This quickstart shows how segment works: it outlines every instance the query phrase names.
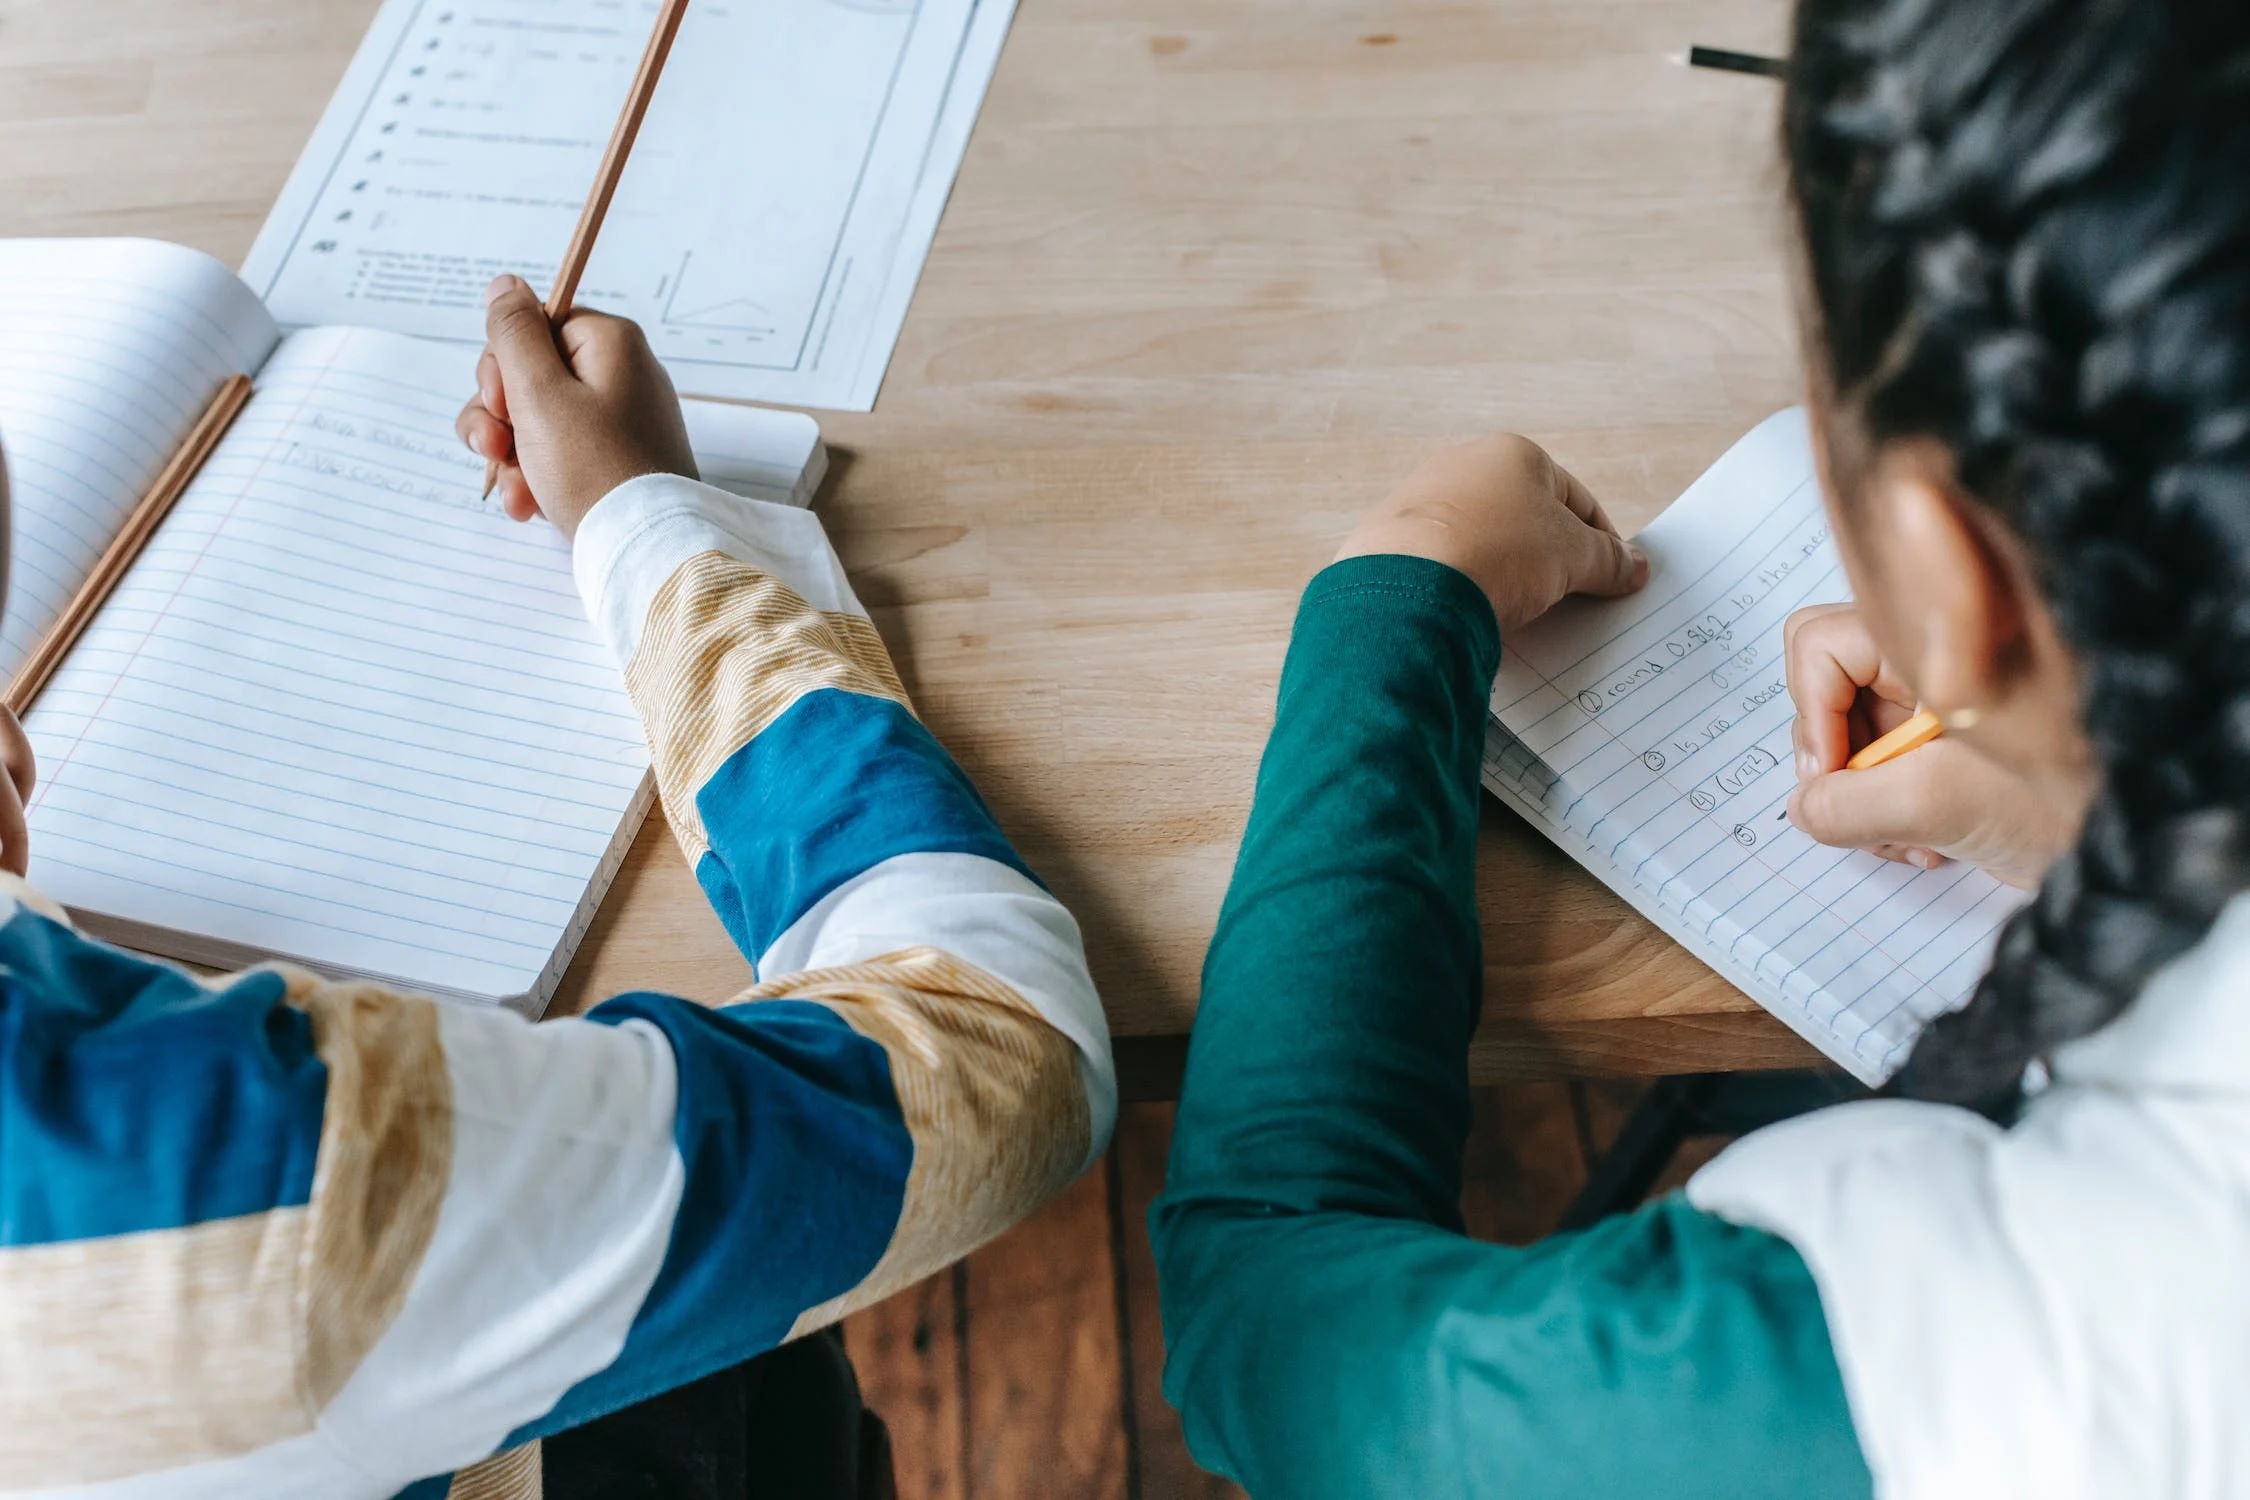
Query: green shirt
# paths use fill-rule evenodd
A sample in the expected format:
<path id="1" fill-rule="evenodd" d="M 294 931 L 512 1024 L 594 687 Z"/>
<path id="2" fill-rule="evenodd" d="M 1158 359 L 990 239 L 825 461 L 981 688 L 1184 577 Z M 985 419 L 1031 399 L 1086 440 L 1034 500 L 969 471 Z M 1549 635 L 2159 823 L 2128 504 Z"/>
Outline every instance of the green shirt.
<path id="1" fill-rule="evenodd" d="M 1866 1496 L 1871 1490 L 1812 1278 L 1786 1242 L 1699 1212 L 1679 1198 L 1523 1249 L 1484 1245 L 1463 1235 L 1458 1206 L 1470 1109 L 1465 1064 L 1484 972 L 1473 895 L 1479 756 L 1500 643 L 1490 606 L 1473 582 L 1441 564 L 1395 556 L 1348 560 L 1317 576 L 1302 601 L 1247 833 L 1209 956 L 1165 1192 L 1151 1211 L 1169 1355 L 1164 1383 L 1198 1459 L 1266 1500 L 1291 1497 L 1561 1496 L 1574 1500 Z"/>

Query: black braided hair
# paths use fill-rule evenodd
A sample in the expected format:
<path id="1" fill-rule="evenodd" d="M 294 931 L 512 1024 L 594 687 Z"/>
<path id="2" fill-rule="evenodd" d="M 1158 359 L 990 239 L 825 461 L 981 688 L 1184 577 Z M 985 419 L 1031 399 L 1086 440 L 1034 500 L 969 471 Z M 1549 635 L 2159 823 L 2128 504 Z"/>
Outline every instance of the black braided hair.
<path id="1" fill-rule="evenodd" d="M 2243 0 L 1799 0 L 1784 108 L 1784 142 L 1814 308 L 1813 344 L 1842 423 L 1868 446 L 1899 438 L 1934 438 L 1954 455 L 1960 484 L 2021 537 L 2082 677 L 2083 720 L 2100 778 L 2080 839 L 2003 933 L 1993 965 L 1965 1009 L 1930 1026 L 1909 1060 L 1906 1091 L 2006 1114 L 2030 1062 L 2116 1018 L 2160 965 L 2202 939 L 2230 897 L 2250 886 L 2250 4 Z"/>

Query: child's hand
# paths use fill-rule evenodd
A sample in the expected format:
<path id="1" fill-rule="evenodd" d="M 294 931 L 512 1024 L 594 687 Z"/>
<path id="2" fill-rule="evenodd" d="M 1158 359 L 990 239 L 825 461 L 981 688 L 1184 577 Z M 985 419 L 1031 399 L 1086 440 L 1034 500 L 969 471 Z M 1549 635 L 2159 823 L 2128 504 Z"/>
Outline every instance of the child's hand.
<path id="1" fill-rule="evenodd" d="M 1404 553 L 1444 563 L 1467 575 L 1485 590 L 1504 634 L 1538 617 L 1570 593 L 1622 596 L 1641 588 L 1649 572 L 1644 555 L 1621 539 L 1597 501 L 1538 446 L 1521 437 L 1502 435 L 1456 445 L 1428 460 L 1359 523 L 1337 557 Z"/>
<path id="2" fill-rule="evenodd" d="M 2075 835 L 2073 823 L 2026 783 L 1959 739 L 1941 738 L 1867 771 L 1843 770 L 1851 753 L 1911 716 L 1915 709 L 1913 694 L 1883 660 L 1855 605 L 1831 605 L 1798 610 L 1785 624 L 1786 683 L 1798 717 L 1793 731 L 1799 784 L 1787 806 L 1793 824 L 1824 844 L 1863 848 L 1894 860 L 1934 869 L 1947 857 L 1963 859 L 2018 887 L 2033 888 Z"/>
<path id="3" fill-rule="evenodd" d="M 477 365 L 478 396 L 463 407 L 456 429 L 473 452 L 500 465 L 497 490 L 507 514 L 520 522 L 542 512 L 567 537 L 573 537 L 585 513 L 619 484 L 650 473 L 697 474 L 677 395 L 636 324 L 583 309 L 571 312 L 557 328 L 550 325 L 534 292 L 519 278 L 504 275 L 487 288 L 489 346 Z"/>
<path id="4" fill-rule="evenodd" d="M 19 877 L 28 873 L 29 844 L 25 805 L 34 791 L 36 768 L 32 749 L 14 711 L 0 704 L 0 765 L 4 765 L 6 775 L 0 778 L 0 867 Z"/>

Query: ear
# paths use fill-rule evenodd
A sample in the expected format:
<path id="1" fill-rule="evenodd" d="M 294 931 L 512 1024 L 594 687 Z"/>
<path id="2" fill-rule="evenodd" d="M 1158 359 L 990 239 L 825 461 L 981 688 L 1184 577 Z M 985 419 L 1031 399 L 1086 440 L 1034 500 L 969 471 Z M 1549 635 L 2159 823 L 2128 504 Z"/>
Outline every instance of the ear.
<path id="1" fill-rule="evenodd" d="M 1927 706 L 1938 711 L 1991 710 L 2007 695 L 2027 666 L 2040 603 L 2028 562 L 2004 527 L 1956 484 L 1950 455 L 1939 445 L 1923 442 L 1888 443 L 1874 458 L 1863 501 L 1868 522 L 1861 534 L 1873 568 L 1879 574 L 1890 636 L 1907 659 L 1899 663 Z"/>

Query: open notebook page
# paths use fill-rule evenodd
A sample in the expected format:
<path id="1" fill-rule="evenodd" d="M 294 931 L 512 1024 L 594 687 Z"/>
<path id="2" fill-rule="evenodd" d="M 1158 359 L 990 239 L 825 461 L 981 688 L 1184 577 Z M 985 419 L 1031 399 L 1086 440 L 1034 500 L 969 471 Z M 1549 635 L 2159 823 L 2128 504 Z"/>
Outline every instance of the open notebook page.
<path id="1" fill-rule="evenodd" d="M 482 466 L 451 433 L 465 372 L 458 349 L 365 331 L 314 330 L 287 338 L 260 375 L 252 403 L 41 695 L 27 723 L 43 772 L 31 809 L 34 879 L 105 934 L 181 957 L 220 963 L 276 954 L 332 972 L 369 974 L 428 991 L 542 1006 L 646 806 L 647 751 L 617 669 L 581 610 L 563 541 L 548 526 L 512 524 L 478 499 Z M 800 439 L 812 426 L 800 416 L 740 410 L 698 412 L 694 425 L 740 468 L 777 470 L 765 438 Z"/>
<path id="2" fill-rule="evenodd" d="M 1637 539 L 1652 558 L 1651 581 L 1636 598 L 1618 601 L 1571 600 L 1506 643 L 1484 766 L 1485 784 L 1645 915 L 1864 1082 L 1888 1077 L 1925 1021 L 1965 1001 L 1987 963 L 2000 924 L 2023 897 L 1958 862 L 1930 871 L 1817 844 L 1780 816 L 1795 782 L 1781 627 L 1794 609 L 1850 597 L 1822 510 L 1804 414 L 1791 410 L 1768 420 L 1739 443 Z"/>
<path id="3" fill-rule="evenodd" d="M 228 377 L 255 371 L 279 340 L 278 328 L 250 292 L 216 261 L 193 251 L 149 240 L 0 241 L 0 439 L 13 480 L 14 554 L 5 618 L 0 621 L 0 682 L 13 675 L 76 593 L 89 571 Z"/>

